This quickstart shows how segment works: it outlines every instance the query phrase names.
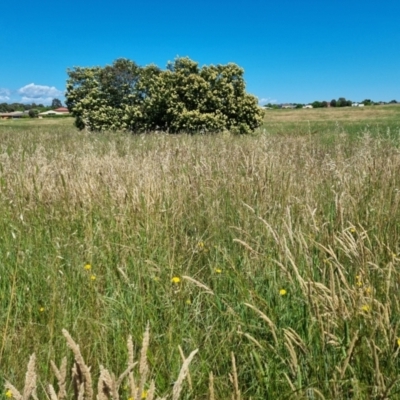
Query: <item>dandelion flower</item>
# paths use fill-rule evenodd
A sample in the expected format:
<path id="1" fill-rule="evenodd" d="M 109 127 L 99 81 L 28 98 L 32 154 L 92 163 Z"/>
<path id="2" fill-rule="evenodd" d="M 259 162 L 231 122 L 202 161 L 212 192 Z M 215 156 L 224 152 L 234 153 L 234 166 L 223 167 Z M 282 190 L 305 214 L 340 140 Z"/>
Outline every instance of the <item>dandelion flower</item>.
<path id="1" fill-rule="evenodd" d="M 352 233 L 356 233 L 356 229 L 353 227 L 351 228 L 350 229 L 351 234 Z"/>
<path id="2" fill-rule="evenodd" d="M 85 265 L 84 268 L 84 269 L 88 271 L 91 270 L 92 266 L 91 268 L 91 263 L 90 265 L 89 263 Z"/>
<path id="3" fill-rule="evenodd" d="M 369 305 L 365 304 L 361 307 L 361 310 L 365 312 L 369 312 L 371 309 L 371 307 Z"/>
<path id="4" fill-rule="evenodd" d="M 175 284 L 179 284 L 181 281 L 182 280 L 178 277 L 176 276 L 172 278 L 171 281 L 171 282 Z"/>
<path id="5" fill-rule="evenodd" d="M 370 295 L 372 292 L 372 288 L 369 286 L 364 289 L 366 295 Z"/>
<path id="6" fill-rule="evenodd" d="M 220 274 L 222 273 L 222 269 L 218 268 L 215 268 L 215 273 Z"/>
<path id="7" fill-rule="evenodd" d="M 279 292 L 279 293 L 281 296 L 285 296 L 287 293 L 288 292 L 284 289 L 280 289 Z"/>
<path id="8" fill-rule="evenodd" d="M 9 388 L 5 393 L 5 396 L 8 398 L 12 398 L 12 392 Z"/>
<path id="9" fill-rule="evenodd" d="M 90 277 L 91 281 L 95 281 L 96 280 L 96 276 L 95 275 L 91 275 Z"/>
<path id="10" fill-rule="evenodd" d="M 142 390 L 141 399 L 146 399 L 147 397 L 147 392 L 145 389 L 143 392 Z"/>
<path id="11" fill-rule="evenodd" d="M 44 307 L 40 307 L 39 310 L 40 312 L 44 312 L 45 310 L 45 308 Z"/>

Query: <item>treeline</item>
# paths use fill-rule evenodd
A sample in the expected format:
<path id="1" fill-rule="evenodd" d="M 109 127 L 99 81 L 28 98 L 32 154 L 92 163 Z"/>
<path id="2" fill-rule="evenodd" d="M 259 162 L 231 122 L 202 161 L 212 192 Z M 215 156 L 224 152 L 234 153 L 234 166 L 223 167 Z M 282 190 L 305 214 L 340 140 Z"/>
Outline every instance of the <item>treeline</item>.
<path id="1" fill-rule="evenodd" d="M 47 107 L 42 104 L 30 103 L 25 104 L 21 103 L 10 103 L 12 104 L 4 103 L 0 103 L 0 112 L 4 113 L 18 111 L 27 111 L 33 109 L 37 109 L 41 111 L 45 111 L 49 109 L 51 107 Z"/>
<path id="2" fill-rule="evenodd" d="M 325 101 L 314 101 L 313 103 L 309 103 L 314 107 L 312 108 L 321 108 L 330 106 L 331 107 L 346 107 L 351 106 L 355 103 L 359 104 L 363 104 L 365 106 L 375 105 L 388 104 L 397 104 L 397 100 L 393 100 L 388 103 L 380 101 L 378 102 L 373 101 L 370 99 L 366 99 L 360 102 L 354 102 L 343 97 L 338 98 L 337 100 L 333 99 L 329 103 Z"/>
<path id="3" fill-rule="evenodd" d="M 392 100 L 389 102 L 385 102 L 381 101 L 377 102 L 369 99 L 366 99 L 360 102 L 354 102 L 343 97 L 338 98 L 340 99 L 334 99 L 329 102 L 325 101 L 315 101 L 311 103 L 304 104 L 304 103 L 277 104 L 268 103 L 264 105 L 264 107 L 277 109 L 280 108 L 294 108 L 299 109 L 305 107 L 306 105 L 310 105 L 314 108 L 335 107 L 348 107 L 354 104 L 361 104 L 365 106 L 377 105 L 392 104 L 398 104 L 397 100 Z"/>
<path id="4" fill-rule="evenodd" d="M 42 112 L 58 108 L 63 106 L 62 102 L 58 99 L 53 99 L 51 105 L 47 106 L 40 103 L 38 104 L 34 103 L 16 103 L 18 102 L 10 103 L 0 103 L 0 112 L 5 113 L 19 111 L 37 110 L 37 112 Z"/>
<path id="5" fill-rule="evenodd" d="M 76 126 L 81 129 L 87 128 L 94 131 L 113 130 L 124 130 L 134 132 L 163 131 L 172 133 L 219 132 L 226 130 L 235 133 L 250 133 L 261 124 L 263 114 L 256 97 L 245 92 L 244 70 L 235 64 L 203 66 L 199 67 L 198 63 L 184 56 L 168 63 L 165 71 L 154 65 L 142 67 L 127 59 L 119 59 L 104 67 L 76 67 L 68 72 L 66 103 L 75 120 Z"/>

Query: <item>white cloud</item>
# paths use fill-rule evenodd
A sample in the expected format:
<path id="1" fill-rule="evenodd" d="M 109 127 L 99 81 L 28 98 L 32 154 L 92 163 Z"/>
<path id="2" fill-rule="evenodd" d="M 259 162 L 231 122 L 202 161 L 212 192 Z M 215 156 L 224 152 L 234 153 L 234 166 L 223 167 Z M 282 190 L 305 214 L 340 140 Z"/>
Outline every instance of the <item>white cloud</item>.
<path id="1" fill-rule="evenodd" d="M 57 98 L 63 96 L 63 92 L 54 87 L 47 86 L 41 85 L 35 85 L 33 82 L 19 89 L 18 92 L 22 97 L 22 102 L 25 103 L 33 103 L 31 102 L 47 104 L 51 102 L 53 98 Z"/>
<path id="2" fill-rule="evenodd" d="M 10 100 L 10 97 L 9 97 L 11 93 L 9 89 L 1 88 L 0 89 L 0 101 L 4 102 L 8 102 L 6 101 Z"/>
<path id="3" fill-rule="evenodd" d="M 270 103 L 273 104 L 278 102 L 276 101 L 278 100 L 274 99 L 268 97 L 266 98 L 262 98 L 258 99 L 259 104 L 262 105 Z"/>
<path id="4" fill-rule="evenodd" d="M 0 88 L 0 95 L 4 95 L 9 96 L 11 92 L 10 91 L 9 89 L 4 88 Z"/>
<path id="5" fill-rule="evenodd" d="M 30 97 L 24 96 L 17 102 L 26 103 L 33 103 L 47 105 L 51 103 L 54 97 Z"/>

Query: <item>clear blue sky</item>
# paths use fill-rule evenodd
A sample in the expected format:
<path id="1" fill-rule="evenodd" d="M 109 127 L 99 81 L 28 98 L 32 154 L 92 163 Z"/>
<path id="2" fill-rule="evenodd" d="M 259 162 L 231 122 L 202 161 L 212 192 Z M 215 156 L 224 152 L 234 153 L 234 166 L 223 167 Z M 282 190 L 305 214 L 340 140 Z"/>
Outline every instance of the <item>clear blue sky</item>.
<path id="1" fill-rule="evenodd" d="M 163 68 L 177 56 L 188 56 L 202 65 L 234 62 L 244 68 L 248 91 L 258 97 L 261 102 L 309 102 L 344 97 L 357 102 L 367 98 L 377 101 L 400 100 L 400 0 L 332 0 L 328 1 L 294 0 L 218 0 L 191 1 L 187 0 L 151 1 L 115 0 L 111 2 L 88 0 L 52 1 L 46 0 L 36 3 L 20 0 L 17 4 L 3 5 L 0 17 L 0 101 L 49 102 L 54 96 L 63 100 L 68 67 L 111 64 L 118 57 L 128 58 L 142 65 L 154 63 Z"/>

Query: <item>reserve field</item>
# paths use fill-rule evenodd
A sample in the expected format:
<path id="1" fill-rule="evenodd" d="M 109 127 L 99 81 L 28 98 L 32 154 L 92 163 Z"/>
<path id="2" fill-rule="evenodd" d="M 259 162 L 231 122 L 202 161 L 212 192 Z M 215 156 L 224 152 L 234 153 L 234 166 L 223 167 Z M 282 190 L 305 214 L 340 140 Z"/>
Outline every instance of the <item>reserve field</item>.
<path id="1" fill-rule="evenodd" d="M 400 105 L 290 110 L 265 110 L 264 124 L 253 135 L 181 135 L 78 132 L 73 125 L 73 118 L 0 120 L 0 398 L 26 396 L 36 388 L 38 399 L 122 399 L 161 398 L 178 399 L 387 399 L 400 397 L 400 298 Z M 75 359 L 77 364 L 75 376 L 70 371 Z"/>

